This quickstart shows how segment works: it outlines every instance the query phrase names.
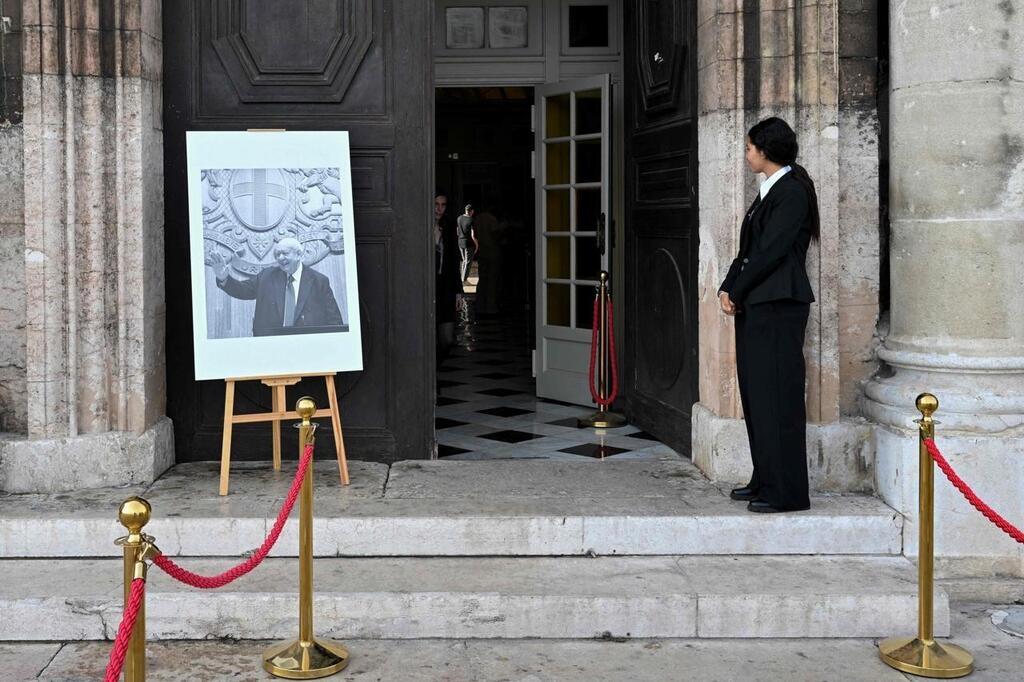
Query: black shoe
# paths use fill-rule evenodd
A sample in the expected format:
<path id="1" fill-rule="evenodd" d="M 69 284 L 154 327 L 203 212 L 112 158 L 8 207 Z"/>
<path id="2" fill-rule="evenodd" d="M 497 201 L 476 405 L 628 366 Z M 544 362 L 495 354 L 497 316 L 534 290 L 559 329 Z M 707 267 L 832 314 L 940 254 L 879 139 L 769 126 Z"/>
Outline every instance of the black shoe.
<path id="1" fill-rule="evenodd" d="M 747 509 L 752 512 L 759 513 L 780 513 L 796 511 L 801 511 L 809 509 L 809 506 L 797 508 L 782 508 L 776 507 L 765 501 L 758 499 L 754 499 L 749 502 Z"/>
<path id="2" fill-rule="evenodd" d="M 757 499 L 757 491 L 747 486 L 733 489 L 730 493 L 730 498 L 739 501 L 751 501 Z"/>

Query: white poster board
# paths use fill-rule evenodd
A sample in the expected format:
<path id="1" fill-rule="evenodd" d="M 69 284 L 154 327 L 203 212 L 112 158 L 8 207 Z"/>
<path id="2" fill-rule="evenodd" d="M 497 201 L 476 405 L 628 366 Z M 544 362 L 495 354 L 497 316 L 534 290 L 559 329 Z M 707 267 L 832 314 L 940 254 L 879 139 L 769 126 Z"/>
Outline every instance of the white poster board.
<path id="1" fill-rule="evenodd" d="M 195 368 L 196 380 L 282 375 L 302 375 L 362 369 L 362 357 L 348 132 L 333 131 L 315 132 L 191 132 L 186 133 Z"/>

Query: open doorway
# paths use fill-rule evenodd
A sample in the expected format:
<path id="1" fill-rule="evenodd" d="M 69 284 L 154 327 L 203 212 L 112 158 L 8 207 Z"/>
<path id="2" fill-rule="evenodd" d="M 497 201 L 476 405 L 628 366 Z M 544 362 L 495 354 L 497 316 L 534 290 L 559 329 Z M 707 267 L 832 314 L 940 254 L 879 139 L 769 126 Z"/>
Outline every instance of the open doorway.
<path id="1" fill-rule="evenodd" d="M 594 132 L 586 129 L 589 98 L 606 80 L 583 83 L 582 95 L 569 86 L 437 88 L 435 108 L 435 179 L 447 210 L 441 228 L 458 237 L 457 217 L 471 204 L 473 233 L 465 235 L 463 246 L 473 256 L 457 291 L 451 291 L 449 274 L 455 265 L 456 237 L 436 249 L 438 320 L 452 319 L 451 348 L 438 356 L 435 432 L 438 458 L 454 460 L 640 458 L 676 455 L 648 434 L 632 426 L 601 432 L 577 428 L 577 419 L 594 408 L 538 397 L 536 363 L 544 361 L 534 351 L 544 340 L 561 352 L 544 367 L 558 369 L 556 360 L 573 355 L 565 350 L 578 326 L 589 331 L 589 318 L 577 320 L 567 301 L 551 294 L 581 288 L 581 310 L 592 297 L 600 253 L 581 247 L 598 242 L 594 228 L 601 210 L 587 210 L 589 196 L 604 197 L 607 185 L 600 172 L 584 178 L 589 149 L 602 147 L 607 120 Z M 546 130 L 561 120 L 557 111 L 549 111 L 548 100 L 570 102 L 576 125 L 567 131 Z M 562 262 L 572 252 L 582 262 L 593 251 L 593 278 L 577 277 L 580 267 Z M 538 141 L 563 153 L 552 159 L 544 146 L 534 173 L 534 156 Z M 539 132 L 533 121 L 538 100 L 543 118 Z M 567 321 L 560 322 L 551 310 L 571 311 Z M 580 152 L 569 170 L 569 148 Z M 538 195 L 547 209 L 537 211 Z M 547 312 L 538 318 L 538 305 Z M 588 358 L 589 343 L 582 350 Z"/>
<path id="2" fill-rule="evenodd" d="M 452 320 L 448 351 L 438 354 L 437 436 L 439 457 L 464 456 L 525 442 L 501 420 L 531 413 L 535 390 L 532 367 L 534 284 L 534 188 L 532 174 L 532 87 L 480 87 L 476 88 L 440 88 L 436 90 L 435 175 L 437 190 L 448 202 L 443 229 L 456 235 L 445 241 L 449 251 L 458 244 L 458 259 L 449 254 L 438 262 L 441 269 L 459 267 L 453 292 L 450 275 L 439 274 L 437 320 L 442 324 Z M 472 227 L 467 230 L 456 222 L 472 204 Z M 438 334 L 438 345 L 446 344 L 445 333 Z"/>

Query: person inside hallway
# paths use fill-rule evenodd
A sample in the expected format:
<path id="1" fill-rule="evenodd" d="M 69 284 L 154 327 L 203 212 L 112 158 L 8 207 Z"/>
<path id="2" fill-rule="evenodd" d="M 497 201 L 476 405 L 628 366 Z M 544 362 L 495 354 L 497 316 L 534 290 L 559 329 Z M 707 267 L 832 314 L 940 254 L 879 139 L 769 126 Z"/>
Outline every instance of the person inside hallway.
<path id="1" fill-rule="evenodd" d="M 304 248 L 295 237 L 284 237 L 274 245 L 273 254 L 277 266 L 265 266 L 256 277 L 238 281 L 229 275 L 230 260 L 217 250 L 210 255 L 210 263 L 216 277 L 216 286 L 234 298 L 256 301 L 252 325 L 253 336 L 264 336 L 282 334 L 293 328 L 313 332 L 339 331 L 344 323 L 338 304 L 327 276 L 302 265 Z"/>
<path id="2" fill-rule="evenodd" d="M 478 281 L 476 291 L 476 313 L 480 315 L 495 315 L 499 313 L 499 303 L 502 274 L 502 260 L 504 256 L 504 224 L 500 223 L 490 205 L 485 205 L 479 213 L 474 216 L 474 230 L 479 246 L 479 252 L 477 257 L 478 269 Z"/>
<path id="3" fill-rule="evenodd" d="M 479 253 L 479 244 L 474 227 L 474 209 L 472 204 L 467 204 L 464 209 L 464 213 L 457 219 L 458 245 L 461 256 L 461 279 L 464 283 L 468 277 L 472 259 Z M 472 243 L 472 251 L 470 251 L 470 243 Z"/>
<path id="4" fill-rule="evenodd" d="M 810 242 L 819 236 L 820 226 L 815 185 L 804 168 L 796 163 L 798 145 L 795 133 L 784 120 L 772 117 L 753 125 L 746 138 L 746 159 L 749 169 L 767 176 L 742 223 L 739 251 L 719 290 L 721 310 L 735 319 L 737 377 L 753 463 L 751 482 L 732 491 L 731 498 L 747 502 L 751 512 L 799 511 L 809 508 L 806 438 L 804 339 L 810 304 L 815 300 L 804 265 Z"/>
<path id="5" fill-rule="evenodd" d="M 448 210 L 448 197 L 443 191 L 437 190 L 434 198 L 433 235 L 435 250 L 435 312 L 436 334 L 436 365 L 439 369 L 455 342 L 455 319 L 458 294 L 462 292 L 459 240 L 456 234 L 456 227 Z"/>

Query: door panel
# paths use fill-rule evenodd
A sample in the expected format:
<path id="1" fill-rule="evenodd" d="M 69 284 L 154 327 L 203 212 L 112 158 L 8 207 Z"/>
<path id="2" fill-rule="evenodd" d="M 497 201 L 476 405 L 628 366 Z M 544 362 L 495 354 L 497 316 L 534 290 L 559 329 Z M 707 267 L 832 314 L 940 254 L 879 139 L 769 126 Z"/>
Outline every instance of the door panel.
<path id="1" fill-rule="evenodd" d="M 697 143 L 695 3 L 670 0 L 632 0 L 626 4 L 625 95 L 626 120 L 625 255 L 625 327 L 623 373 L 628 418 L 681 453 L 690 453 L 690 422 L 692 405 L 697 399 L 697 341 L 696 284 L 698 229 L 696 181 Z"/>
<path id="2" fill-rule="evenodd" d="M 611 215 L 610 166 L 610 78 L 605 75 L 536 87 L 535 94 L 537 168 L 536 198 L 537 214 L 537 350 L 536 383 L 538 396 L 583 405 L 592 404 L 588 382 L 593 300 L 600 270 L 608 268 L 607 237 L 607 216 Z"/>
<path id="3" fill-rule="evenodd" d="M 430 233 L 424 228 L 430 208 L 431 118 L 432 88 L 429 3 L 404 3 L 400 12 L 387 0 L 295 0 L 285 3 L 262 0 L 181 0 L 163 3 L 164 49 L 164 121 L 166 224 L 168 413 L 174 422 L 178 461 L 219 458 L 223 410 L 224 382 L 195 382 L 193 372 L 184 137 L 185 130 L 232 130 L 259 128 L 350 131 L 364 361 L 363 372 L 338 375 L 337 382 L 349 456 L 380 461 L 429 456 L 432 437 L 433 335 L 423 333 L 432 326 Z M 270 459 L 271 447 L 269 425 L 235 426 L 233 459 Z M 237 388 L 236 411 L 270 410 L 269 389 L 252 381 Z M 304 393 L 326 403 L 322 380 L 308 380 L 289 392 L 289 402 Z M 334 448 L 330 428 L 317 434 L 323 448 Z"/>

